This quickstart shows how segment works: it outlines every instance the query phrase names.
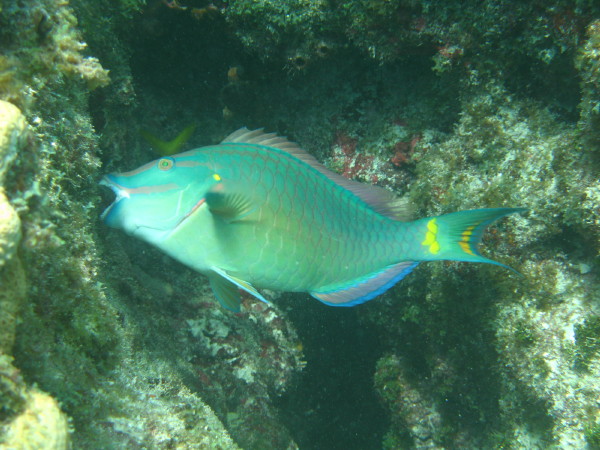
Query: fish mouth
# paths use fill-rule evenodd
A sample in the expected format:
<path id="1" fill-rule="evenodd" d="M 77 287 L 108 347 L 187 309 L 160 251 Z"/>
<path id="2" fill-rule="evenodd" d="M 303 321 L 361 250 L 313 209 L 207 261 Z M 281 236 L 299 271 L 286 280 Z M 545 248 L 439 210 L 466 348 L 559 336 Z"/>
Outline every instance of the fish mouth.
<path id="1" fill-rule="evenodd" d="M 105 175 L 99 183 L 101 186 L 105 186 L 112 190 L 115 195 L 115 197 L 111 204 L 103 210 L 100 217 L 105 222 L 107 217 L 117 204 L 124 198 L 129 197 L 128 193 L 122 189 L 111 179 L 110 175 Z"/>
<path id="2" fill-rule="evenodd" d="M 103 177 L 99 184 L 107 187 L 114 193 L 115 197 L 112 202 L 104 209 L 100 216 L 101 220 L 110 227 L 117 228 L 128 228 L 131 235 L 142 229 L 149 229 L 157 231 L 173 232 L 185 223 L 206 201 L 205 197 L 200 198 L 189 210 L 182 215 L 180 219 L 173 221 L 169 220 L 169 224 L 161 226 L 158 222 L 151 224 L 146 224 L 136 223 L 129 218 L 126 226 L 124 221 L 123 210 L 126 206 L 124 200 L 128 199 L 133 195 L 146 188 L 128 188 L 120 184 L 113 178 L 113 174 L 108 174 Z M 183 200 L 182 202 L 183 190 L 176 201 L 177 209 L 174 213 L 174 216 L 180 216 Z"/>

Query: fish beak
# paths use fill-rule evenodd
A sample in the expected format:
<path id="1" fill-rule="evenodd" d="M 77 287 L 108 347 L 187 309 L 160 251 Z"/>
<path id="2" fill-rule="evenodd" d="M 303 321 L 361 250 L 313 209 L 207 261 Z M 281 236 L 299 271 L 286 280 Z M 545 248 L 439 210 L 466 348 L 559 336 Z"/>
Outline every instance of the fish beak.
<path id="1" fill-rule="evenodd" d="M 111 179 L 111 175 L 105 175 L 99 184 L 102 186 L 105 186 L 111 189 L 114 193 L 116 197 L 112 203 L 102 212 L 101 217 L 103 221 L 107 222 L 107 218 L 110 213 L 121 200 L 128 197 L 130 195 Z"/>

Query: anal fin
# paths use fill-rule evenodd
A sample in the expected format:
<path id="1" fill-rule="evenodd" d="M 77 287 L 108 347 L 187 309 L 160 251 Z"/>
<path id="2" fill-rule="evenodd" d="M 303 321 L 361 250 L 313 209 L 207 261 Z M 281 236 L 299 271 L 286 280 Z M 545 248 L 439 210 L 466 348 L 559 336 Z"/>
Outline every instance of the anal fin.
<path id="1" fill-rule="evenodd" d="M 345 284 L 340 286 L 325 286 L 322 291 L 316 292 L 309 292 L 313 297 L 330 306 L 354 306 L 370 300 L 386 291 L 411 272 L 418 263 L 413 261 L 406 261 L 386 267 L 382 270 Z"/>

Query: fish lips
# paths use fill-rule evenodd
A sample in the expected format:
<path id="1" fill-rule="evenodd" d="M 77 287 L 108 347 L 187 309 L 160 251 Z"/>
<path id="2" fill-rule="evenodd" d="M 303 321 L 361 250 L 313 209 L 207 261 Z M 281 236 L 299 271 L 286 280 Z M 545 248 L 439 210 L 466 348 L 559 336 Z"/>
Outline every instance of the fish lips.
<path id="1" fill-rule="evenodd" d="M 144 234 L 146 230 L 169 232 L 174 231 L 200 208 L 207 200 L 203 197 L 186 213 L 178 220 L 172 222 L 168 225 L 160 226 L 156 223 L 151 226 L 147 224 L 143 224 L 137 223 L 136 219 L 126 212 L 128 204 L 126 199 L 129 199 L 131 194 L 129 189 L 119 184 L 118 180 L 119 174 L 108 174 L 98 183 L 102 186 L 105 186 L 112 190 L 115 195 L 115 199 L 101 214 L 101 218 L 105 224 L 113 228 L 119 228 L 131 235 Z"/>
<path id="2" fill-rule="evenodd" d="M 100 217 L 108 226 L 115 228 L 121 228 L 120 217 L 119 210 L 123 200 L 129 197 L 129 194 L 123 189 L 112 179 L 110 174 L 103 177 L 99 184 L 107 187 L 111 189 L 115 195 L 115 199 L 113 201 L 102 213 Z"/>
<path id="3" fill-rule="evenodd" d="M 142 225 L 138 221 L 137 215 L 132 215 L 132 205 L 127 201 L 130 197 L 130 193 L 128 189 L 119 184 L 116 179 L 118 175 L 108 174 L 98 183 L 111 189 L 115 195 L 114 201 L 102 212 L 100 217 L 106 225 L 112 228 L 121 229 L 128 234 L 142 238 L 145 233 L 149 230 L 160 231 L 164 230 Z"/>

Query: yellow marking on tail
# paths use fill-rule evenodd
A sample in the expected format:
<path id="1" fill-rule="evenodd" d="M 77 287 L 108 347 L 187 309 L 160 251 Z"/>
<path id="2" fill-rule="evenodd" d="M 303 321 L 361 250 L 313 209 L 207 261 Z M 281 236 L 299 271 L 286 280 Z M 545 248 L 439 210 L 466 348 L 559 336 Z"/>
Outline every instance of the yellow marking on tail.
<path id="1" fill-rule="evenodd" d="M 474 254 L 470 247 L 470 246 L 467 242 L 461 241 L 460 240 L 459 244 L 462 250 L 467 253 L 474 256 Z"/>
<path id="2" fill-rule="evenodd" d="M 429 247 L 429 251 L 433 254 L 437 254 L 440 250 L 440 246 L 437 240 L 437 236 L 438 228 L 435 218 L 430 220 L 427 224 L 427 230 L 424 241 L 422 243 L 423 246 Z"/>
<path id="3" fill-rule="evenodd" d="M 465 231 L 464 230 L 461 236 L 461 241 L 459 241 L 459 244 L 462 250 L 467 253 L 474 256 L 476 255 L 474 253 L 469 242 L 471 238 L 473 231 L 479 224 L 478 222 L 477 224 L 467 227 Z"/>

